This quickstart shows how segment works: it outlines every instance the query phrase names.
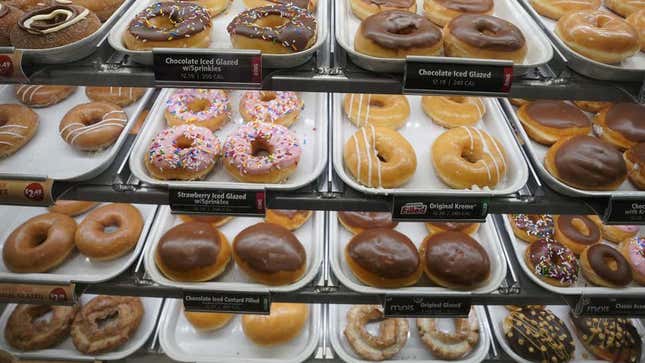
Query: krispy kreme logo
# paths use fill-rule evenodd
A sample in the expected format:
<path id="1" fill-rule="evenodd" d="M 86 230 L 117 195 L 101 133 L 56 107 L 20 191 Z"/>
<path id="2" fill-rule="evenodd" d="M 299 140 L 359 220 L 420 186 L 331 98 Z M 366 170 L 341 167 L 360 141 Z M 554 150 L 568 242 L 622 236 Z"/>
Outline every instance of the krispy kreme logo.
<path id="1" fill-rule="evenodd" d="M 416 202 L 412 203 L 407 203 L 402 206 L 400 212 L 401 215 L 425 215 L 428 209 L 428 207 L 425 203 L 421 202 Z"/>

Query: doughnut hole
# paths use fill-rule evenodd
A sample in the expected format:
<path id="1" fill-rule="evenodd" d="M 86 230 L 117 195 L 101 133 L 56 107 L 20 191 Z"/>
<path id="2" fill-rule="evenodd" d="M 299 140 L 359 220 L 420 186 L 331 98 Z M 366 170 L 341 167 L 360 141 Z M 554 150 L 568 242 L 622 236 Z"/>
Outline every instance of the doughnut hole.
<path id="1" fill-rule="evenodd" d="M 403 35 L 411 34 L 417 30 L 417 28 L 414 24 L 410 23 L 403 26 L 392 29 L 387 30 L 389 33 Z"/>
<path id="2" fill-rule="evenodd" d="M 187 137 L 182 135 L 175 140 L 175 146 L 178 148 L 183 149 L 191 148 L 193 143 L 192 140 Z"/>
<path id="3" fill-rule="evenodd" d="M 582 219 L 578 218 L 574 218 L 573 220 L 572 218 L 571 224 L 577 231 L 586 236 L 588 236 L 592 233 Z"/>
<path id="4" fill-rule="evenodd" d="M 260 26 L 258 27 L 278 28 L 288 23 L 290 19 L 284 18 L 280 16 L 276 15 L 271 15 L 258 19 L 255 21 L 255 25 Z"/>
<path id="5" fill-rule="evenodd" d="M 373 98 L 371 98 L 369 104 L 371 107 L 382 108 L 386 105 L 385 104 L 382 100 Z"/>
<path id="6" fill-rule="evenodd" d="M 114 309 L 116 310 L 107 311 L 103 314 L 99 315 L 96 319 L 95 322 L 99 330 L 105 329 L 107 327 L 116 323 L 118 323 L 119 314 L 118 310 Z"/>
<path id="7" fill-rule="evenodd" d="M 462 96 L 448 96 L 447 98 L 451 101 L 455 103 L 460 104 L 466 103 L 467 99 L 466 97 Z"/>
<path id="8" fill-rule="evenodd" d="M 618 263 L 615 258 L 611 257 L 613 256 L 606 255 L 604 256 L 603 257 L 603 261 L 606 266 L 611 270 L 615 272 L 616 271 L 618 271 Z"/>
<path id="9" fill-rule="evenodd" d="M 120 221 L 116 216 L 112 216 L 103 222 L 103 230 L 102 232 L 106 234 L 110 234 L 115 232 L 119 230 L 120 227 L 121 229 Z"/>
<path id="10" fill-rule="evenodd" d="M 275 92 L 260 91 L 260 100 L 263 102 L 269 102 L 277 98 Z"/>
<path id="11" fill-rule="evenodd" d="M 468 148 L 464 148 L 462 152 L 461 157 L 468 162 L 474 164 L 481 160 L 481 155 L 480 155 L 474 150 L 472 150 Z"/>
<path id="12" fill-rule="evenodd" d="M 150 19 L 149 18 L 149 23 L 155 28 L 164 31 L 168 30 L 173 29 L 177 26 L 176 25 L 169 17 L 165 16 L 158 16 Z"/>
<path id="13" fill-rule="evenodd" d="M 34 230 L 33 234 L 32 243 L 32 247 L 36 247 L 40 245 L 45 242 L 48 238 L 48 234 L 49 230 L 48 228 L 38 228 Z"/>
<path id="14" fill-rule="evenodd" d="M 251 154 L 256 157 L 265 157 L 271 154 L 273 154 L 273 148 L 269 143 L 262 139 L 255 139 L 251 144 Z"/>
<path id="15" fill-rule="evenodd" d="M 187 104 L 188 109 L 192 112 L 195 113 L 206 111 L 211 106 L 211 102 L 207 99 L 200 98 L 192 101 Z"/>
<path id="16" fill-rule="evenodd" d="M 32 324 L 47 324 L 51 320 L 53 315 L 52 311 L 52 307 L 49 305 L 38 305 L 33 307 L 32 314 L 33 312 L 32 319 Z"/>

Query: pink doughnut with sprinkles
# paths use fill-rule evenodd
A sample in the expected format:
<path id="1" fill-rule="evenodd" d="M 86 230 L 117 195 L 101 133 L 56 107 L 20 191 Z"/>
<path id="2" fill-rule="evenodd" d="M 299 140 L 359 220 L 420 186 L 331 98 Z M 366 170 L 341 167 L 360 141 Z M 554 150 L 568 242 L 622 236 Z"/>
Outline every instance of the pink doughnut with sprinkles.
<path id="1" fill-rule="evenodd" d="M 166 120 L 169 126 L 176 126 L 184 124 L 193 124 L 197 126 L 205 127 L 213 131 L 220 129 L 223 125 L 229 121 L 231 116 L 231 108 L 228 93 L 222 90 L 210 89 L 179 89 L 166 100 L 166 108 L 164 114 Z"/>
<path id="2" fill-rule="evenodd" d="M 227 138 L 223 147 L 224 167 L 236 179 L 244 182 L 263 183 L 281 183 L 296 170 L 302 151 L 299 141 L 295 134 L 290 131 L 285 127 L 280 125 L 261 122 L 250 122 L 243 125 Z"/>
<path id="3" fill-rule="evenodd" d="M 221 146 L 219 141 L 208 128 L 187 124 L 162 130 L 154 137 L 144 160 L 145 166 L 154 178 L 164 180 L 196 180 L 203 179 L 213 168 L 221 152 Z"/>
<path id="4" fill-rule="evenodd" d="M 240 112 L 243 118 L 247 122 L 258 121 L 278 124 L 288 127 L 297 121 L 304 106 L 303 102 L 295 92 L 269 91 L 247 91 L 242 97 L 240 103 Z"/>
<path id="5" fill-rule="evenodd" d="M 645 285 L 645 238 L 641 237 L 634 237 L 623 241 L 618 248 L 628 262 L 632 270 L 634 281 L 641 285 Z"/>

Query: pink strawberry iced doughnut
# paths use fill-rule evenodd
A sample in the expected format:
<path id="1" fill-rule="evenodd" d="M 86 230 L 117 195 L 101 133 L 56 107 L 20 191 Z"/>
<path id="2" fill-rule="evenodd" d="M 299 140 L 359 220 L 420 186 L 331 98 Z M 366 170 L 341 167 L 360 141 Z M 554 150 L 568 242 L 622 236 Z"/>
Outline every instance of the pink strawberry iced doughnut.
<path id="1" fill-rule="evenodd" d="M 193 124 L 198 126 L 205 127 L 213 131 L 217 130 L 230 120 L 231 110 L 228 93 L 222 90 L 210 89 L 179 89 L 166 100 L 166 109 L 164 113 L 165 118 L 169 126 L 174 126 L 186 124 Z"/>
<path id="2" fill-rule="evenodd" d="M 632 237 L 621 242 L 619 249 L 631 267 L 634 281 L 641 285 L 645 285 L 645 238 L 641 237 Z"/>
<path id="3" fill-rule="evenodd" d="M 221 152 L 221 146 L 219 141 L 208 128 L 185 124 L 162 130 L 156 135 L 151 144 L 144 160 L 145 165 L 151 175 L 155 178 L 163 180 L 194 180 L 203 179 L 213 168 Z"/>
<path id="4" fill-rule="evenodd" d="M 295 92 L 267 91 L 247 91 L 243 96 L 240 102 L 240 112 L 245 122 L 258 121 L 278 124 L 288 127 L 294 123 L 299 117 L 300 113 L 304 106 L 303 102 Z"/>
<path id="5" fill-rule="evenodd" d="M 302 151 L 296 135 L 283 126 L 275 124 L 260 122 L 245 123 L 226 139 L 223 148 L 224 165 L 227 171 L 235 178 L 243 182 L 266 183 L 278 183 L 283 181 L 294 172 L 298 164 Z"/>

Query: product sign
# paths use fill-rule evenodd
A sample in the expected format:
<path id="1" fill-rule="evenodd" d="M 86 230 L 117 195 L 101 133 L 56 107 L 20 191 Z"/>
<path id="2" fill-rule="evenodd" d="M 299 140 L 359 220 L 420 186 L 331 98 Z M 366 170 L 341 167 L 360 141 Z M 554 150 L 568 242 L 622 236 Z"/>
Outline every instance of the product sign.
<path id="1" fill-rule="evenodd" d="M 48 206 L 54 203 L 51 192 L 53 181 L 51 180 L 22 180 L 6 179 L 4 180 L 0 180 L 0 204 L 7 204 L 28 205 L 37 206 Z"/>
<path id="2" fill-rule="evenodd" d="M 0 302 L 13 303 L 47 304 L 54 305 L 71 305 L 75 303 L 74 294 L 74 284 L 66 285 L 32 284 L 12 283 L 0 283 Z"/>
<path id="3" fill-rule="evenodd" d="M 484 199 L 437 198 L 427 197 L 405 196 L 394 196 L 392 206 L 392 215 L 394 220 L 422 221 L 426 220 L 447 221 L 482 221 L 486 218 L 488 207 L 488 200 Z"/>
<path id="4" fill-rule="evenodd" d="M 386 295 L 384 302 L 384 316 L 389 317 L 465 317 L 469 314 L 471 306 L 471 302 L 469 298 L 429 297 L 398 295 L 390 296 Z"/>
<path id="5" fill-rule="evenodd" d="M 615 198 L 610 198 L 609 204 L 607 212 L 604 219 L 607 224 L 645 224 L 645 200 L 634 200 Z"/>
<path id="6" fill-rule="evenodd" d="M 270 311 L 271 299 L 269 293 L 251 293 L 196 291 L 186 291 L 183 296 L 184 308 L 188 311 L 217 312 L 226 313 L 239 313 L 269 315 Z"/>
<path id="7" fill-rule="evenodd" d="M 171 188 L 169 191 L 169 204 L 173 212 L 180 213 L 196 213 L 257 216 L 264 216 L 266 204 L 264 191 L 226 190 L 205 190 L 177 189 Z"/>
<path id="8" fill-rule="evenodd" d="M 574 314 L 578 316 L 599 316 L 622 317 L 645 317 L 645 299 L 641 297 L 597 297 L 581 296 L 578 300 L 574 308 Z"/>

